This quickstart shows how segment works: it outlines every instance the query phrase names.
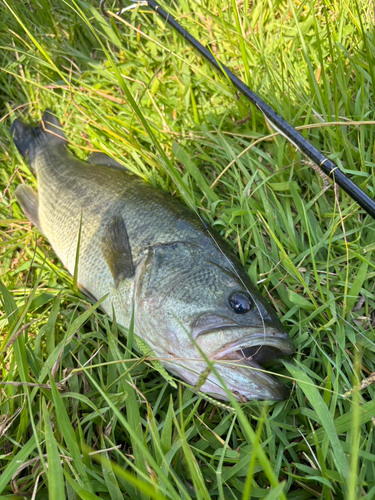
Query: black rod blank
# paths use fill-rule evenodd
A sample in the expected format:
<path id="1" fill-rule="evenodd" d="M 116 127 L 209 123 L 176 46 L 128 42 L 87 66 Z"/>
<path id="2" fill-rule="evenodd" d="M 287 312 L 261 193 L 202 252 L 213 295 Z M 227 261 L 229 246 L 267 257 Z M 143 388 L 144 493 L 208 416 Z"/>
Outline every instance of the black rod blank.
<path id="1" fill-rule="evenodd" d="M 375 219 L 375 202 L 341 171 L 337 165 L 316 148 L 297 131 L 285 120 L 279 115 L 224 65 L 219 62 L 211 53 L 186 30 L 168 13 L 164 10 L 153 0 L 147 0 L 147 5 L 151 8 L 198 51 L 218 72 L 224 73 L 236 88 L 252 103 L 262 112 L 273 127 L 283 135 L 297 147 L 311 160 L 329 176 L 348 194 L 371 216 Z"/>

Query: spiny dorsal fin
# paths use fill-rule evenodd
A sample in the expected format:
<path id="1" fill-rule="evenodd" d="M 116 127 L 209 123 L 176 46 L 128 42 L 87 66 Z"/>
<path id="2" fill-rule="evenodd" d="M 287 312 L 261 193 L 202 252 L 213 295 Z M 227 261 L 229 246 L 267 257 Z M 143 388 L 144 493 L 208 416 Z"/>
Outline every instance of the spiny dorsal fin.
<path id="1" fill-rule="evenodd" d="M 127 169 L 115 160 L 106 154 L 102 152 L 95 152 L 89 157 L 87 161 L 92 164 L 99 165 L 118 170 L 123 170 L 127 171 Z"/>
<path id="2" fill-rule="evenodd" d="M 131 248 L 124 220 L 121 216 L 115 216 L 107 226 L 103 237 L 102 246 L 103 255 L 111 272 L 116 287 L 123 280 L 134 276 L 134 268 L 131 251 Z"/>
<path id="3" fill-rule="evenodd" d="M 17 187 L 15 191 L 15 195 L 22 209 L 25 214 L 33 223 L 37 228 L 41 230 L 38 211 L 39 209 L 39 199 L 37 194 L 33 191 L 31 187 L 27 185 L 22 184 Z"/>

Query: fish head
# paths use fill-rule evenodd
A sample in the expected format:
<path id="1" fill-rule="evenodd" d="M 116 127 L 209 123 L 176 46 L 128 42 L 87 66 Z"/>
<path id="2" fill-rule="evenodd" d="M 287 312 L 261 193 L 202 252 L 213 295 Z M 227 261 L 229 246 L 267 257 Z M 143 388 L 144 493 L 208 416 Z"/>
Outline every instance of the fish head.
<path id="1" fill-rule="evenodd" d="M 220 378 L 238 400 L 245 401 L 256 399 L 279 400 L 286 399 L 288 392 L 286 387 L 264 370 L 261 364 L 270 362 L 281 356 L 291 355 L 294 351 L 293 345 L 274 311 L 255 288 L 242 266 L 233 256 L 227 257 L 216 249 L 211 252 L 203 251 L 198 244 L 178 242 L 163 244 L 150 248 L 136 274 L 136 325 L 138 331 L 142 330 L 154 352 L 167 368 L 192 385 L 199 386 L 200 390 L 221 399 L 229 399 Z M 207 359 L 214 363 L 214 370 L 208 369 Z"/>

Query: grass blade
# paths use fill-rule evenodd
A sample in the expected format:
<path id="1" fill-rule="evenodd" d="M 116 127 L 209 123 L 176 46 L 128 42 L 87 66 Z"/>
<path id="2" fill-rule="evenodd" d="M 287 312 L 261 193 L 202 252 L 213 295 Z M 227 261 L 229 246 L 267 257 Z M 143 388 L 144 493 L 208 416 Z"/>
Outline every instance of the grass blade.
<path id="1" fill-rule="evenodd" d="M 51 427 L 50 418 L 45 401 L 44 399 L 42 402 L 43 415 L 45 428 L 45 438 L 47 454 L 48 468 L 48 482 L 49 498 L 63 499 L 65 495 L 65 491 L 63 471 L 61 461 L 56 441 Z"/>
<path id="2" fill-rule="evenodd" d="M 309 377 L 299 368 L 288 363 L 284 364 L 305 395 L 316 413 L 325 431 L 325 438 L 331 442 L 332 446 L 332 453 L 337 466 L 337 469 L 345 480 L 349 475 L 349 466 L 339 438 L 331 415 L 327 407 L 317 388 Z"/>

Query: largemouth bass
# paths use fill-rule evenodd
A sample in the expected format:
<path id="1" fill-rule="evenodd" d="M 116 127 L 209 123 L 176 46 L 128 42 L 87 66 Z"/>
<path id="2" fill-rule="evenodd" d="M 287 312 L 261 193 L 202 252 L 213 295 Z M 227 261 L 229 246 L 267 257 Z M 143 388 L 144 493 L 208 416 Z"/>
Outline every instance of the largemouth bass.
<path id="1" fill-rule="evenodd" d="M 241 263 L 229 250 L 225 241 L 211 236 L 196 216 L 182 203 L 148 184 L 103 154 L 94 154 L 87 162 L 79 160 L 69 150 L 59 121 L 48 109 L 39 124 L 32 126 L 19 120 L 13 123 L 11 131 L 15 144 L 23 157 L 28 156 L 30 167 L 37 177 L 38 195 L 27 185 L 17 186 L 16 196 L 25 214 L 48 239 L 59 258 L 73 275 L 79 249 L 78 279 L 81 289 L 97 300 L 107 295 L 102 307 L 111 318 L 114 313 L 118 324 L 128 327 L 134 310 L 134 332 L 145 340 L 166 368 L 203 392 L 224 400 L 229 399 L 220 378 L 239 401 L 258 399 L 281 400 L 288 395 L 286 387 L 262 369 L 261 364 L 278 357 L 293 354 L 293 345 L 273 310 L 254 287 Z M 209 369 L 206 358 L 214 362 L 215 370 Z"/>

